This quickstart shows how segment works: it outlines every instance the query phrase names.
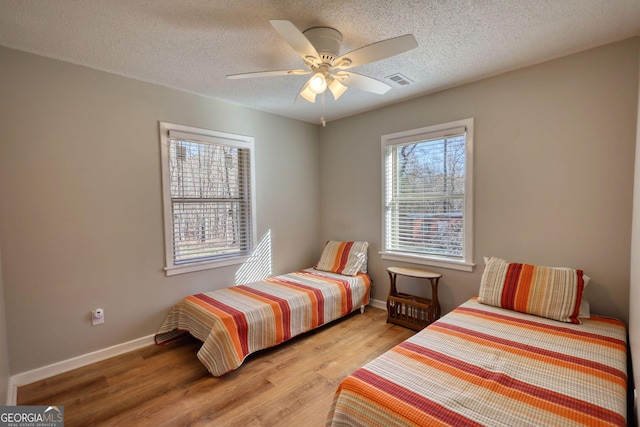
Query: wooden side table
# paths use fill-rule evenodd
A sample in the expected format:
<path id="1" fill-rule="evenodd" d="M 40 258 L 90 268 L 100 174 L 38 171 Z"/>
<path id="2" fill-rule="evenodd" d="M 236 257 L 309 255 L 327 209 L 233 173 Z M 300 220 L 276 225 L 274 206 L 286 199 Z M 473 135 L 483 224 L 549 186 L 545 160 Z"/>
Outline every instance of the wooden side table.
<path id="1" fill-rule="evenodd" d="M 388 313 L 387 322 L 396 324 L 417 330 L 421 329 L 440 318 L 441 310 L 437 293 L 439 280 L 442 276 L 442 274 L 423 269 L 399 267 L 388 267 L 387 269 L 390 279 L 390 289 L 387 301 L 387 307 Z M 427 279 L 431 285 L 431 299 L 424 298 L 404 293 L 397 292 L 396 281 L 398 275 L 423 279 Z"/>

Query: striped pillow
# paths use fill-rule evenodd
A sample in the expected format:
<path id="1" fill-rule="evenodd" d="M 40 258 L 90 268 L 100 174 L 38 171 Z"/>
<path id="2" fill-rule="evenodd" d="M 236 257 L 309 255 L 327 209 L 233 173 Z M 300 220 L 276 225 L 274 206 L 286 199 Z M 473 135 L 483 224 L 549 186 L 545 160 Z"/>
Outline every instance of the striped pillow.
<path id="1" fill-rule="evenodd" d="M 584 288 L 583 271 L 566 268 L 556 268 L 514 263 L 509 263 L 504 260 L 492 257 L 486 264 L 481 281 L 478 301 L 485 304 L 510 309 L 568 323 L 581 324 L 578 316 Z"/>
<path id="2" fill-rule="evenodd" d="M 314 268 L 318 270 L 331 272 L 351 276 L 355 276 L 363 267 L 367 254 L 368 242 L 350 242 L 328 241 L 325 246 L 319 262 Z"/>

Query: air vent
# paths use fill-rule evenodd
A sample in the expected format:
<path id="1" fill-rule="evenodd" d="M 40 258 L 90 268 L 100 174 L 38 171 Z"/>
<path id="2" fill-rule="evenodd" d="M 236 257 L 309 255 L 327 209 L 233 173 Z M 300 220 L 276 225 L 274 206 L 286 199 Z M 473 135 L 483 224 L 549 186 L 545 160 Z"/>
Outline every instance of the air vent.
<path id="1" fill-rule="evenodd" d="M 408 78 L 400 73 L 396 73 L 386 77 L 385 79 L 390 81 L 399 86 L 405 86 L 409 85 L 413 83 L 413 81 Z"/>

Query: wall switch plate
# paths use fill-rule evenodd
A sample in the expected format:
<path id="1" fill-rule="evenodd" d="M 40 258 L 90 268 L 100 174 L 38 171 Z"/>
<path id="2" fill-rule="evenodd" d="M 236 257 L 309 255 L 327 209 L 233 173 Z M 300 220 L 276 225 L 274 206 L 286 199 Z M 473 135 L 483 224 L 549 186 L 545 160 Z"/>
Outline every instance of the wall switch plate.
<path id="1" fill-rule="evenodd" d="M 104 310 L 100 308 L 97 309 L 91 311 L 92 318 L 92 324 L 93 326 L 104 323 Z"/>

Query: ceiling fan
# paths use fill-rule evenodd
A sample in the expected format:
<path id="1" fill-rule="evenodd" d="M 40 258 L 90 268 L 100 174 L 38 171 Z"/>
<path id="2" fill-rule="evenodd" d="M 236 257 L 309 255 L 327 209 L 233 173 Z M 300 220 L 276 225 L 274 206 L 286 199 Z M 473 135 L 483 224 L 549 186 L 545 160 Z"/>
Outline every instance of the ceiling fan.
<path id="1" fill-rule="evenodd" d="M 394 56 L 417 47 L 417 43 L 413 35 L 409 34 L 377 42 L 339 56 L 339 52 L 342 44 L 342 34 L 334 28 L 326 27 L 314 27 L 302 32 L 289 21 L 285 20 L 269 20 L 273 27 L 302 58 L 306 69 L 281 70 L 253 72 L 228 75 L 227 78 L 234 79 L 288 75 L 312 75 L 304 85 L 296 98 L 296 103 L 301 97 L 314 104 L 317 95 L 322 94 L 328 89 L 336 100 L 350 87 L 382 95 L 391 89 L 390 85 L 373 78 L 352 72 L 344 71 L 352 68 L 374 62 Z"/>

